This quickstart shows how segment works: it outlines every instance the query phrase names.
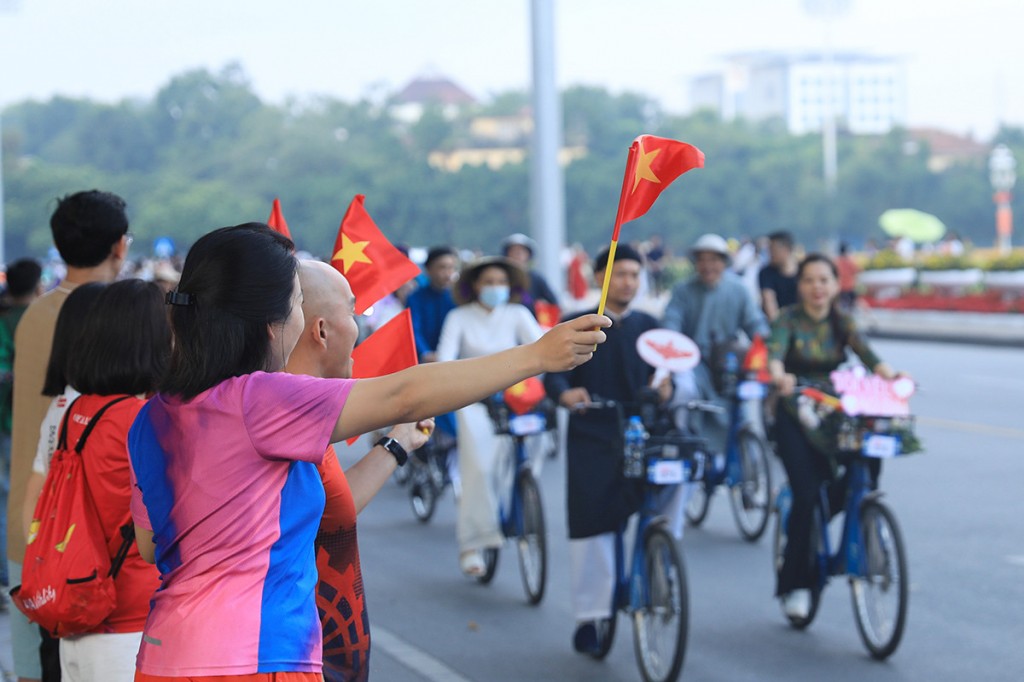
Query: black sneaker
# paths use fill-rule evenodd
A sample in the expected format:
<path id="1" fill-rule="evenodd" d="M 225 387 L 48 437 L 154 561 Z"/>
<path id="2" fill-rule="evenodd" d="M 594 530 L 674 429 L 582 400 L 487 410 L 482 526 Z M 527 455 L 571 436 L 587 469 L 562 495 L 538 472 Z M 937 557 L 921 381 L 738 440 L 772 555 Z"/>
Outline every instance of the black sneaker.
<path id="1" fill-rule="evenodd" d="M 597 629 L 594 621 L 588 621 L 578 625 L 574 634 L 573 642 L 574 648 L 577 652 L 591 655 L 598 651 L 599 646 Z"/>

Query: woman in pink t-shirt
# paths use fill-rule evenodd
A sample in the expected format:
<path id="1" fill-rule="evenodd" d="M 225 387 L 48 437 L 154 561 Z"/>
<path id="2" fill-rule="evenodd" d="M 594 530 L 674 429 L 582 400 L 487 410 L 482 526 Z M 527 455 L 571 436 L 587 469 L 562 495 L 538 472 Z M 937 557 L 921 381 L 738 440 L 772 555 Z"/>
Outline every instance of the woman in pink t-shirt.
<path id="1" fill-rule="evenodd" d="M 302 301 L 291 241 L 259 223 L 214 230 L 197 241 L 188 254 L 177 289 L 168 294 L 175 341 L 169 372 L 157 395 L 140 411 L 128 439 L 136 486 L 132 502 L 140 551 L 158 564 L 162 586 L 154 595 L 137 662 L 137 681 L 222 676 L 227 679 L 321 680 L 321 633 L 313 594 L 317 576 L 312 543 L 324 508 L 324 491 L 315 465 L 322 462 L 327 444 L 397 423 L 413 422 L 462 407 L 537 373 L 566 370 L 588 360 L 611 320 L 593 314 L 559 326 L 534 343 L 473 360 L 423 365 L 373 380 L 323 379 L 280 373 L 303 328 Z"/>

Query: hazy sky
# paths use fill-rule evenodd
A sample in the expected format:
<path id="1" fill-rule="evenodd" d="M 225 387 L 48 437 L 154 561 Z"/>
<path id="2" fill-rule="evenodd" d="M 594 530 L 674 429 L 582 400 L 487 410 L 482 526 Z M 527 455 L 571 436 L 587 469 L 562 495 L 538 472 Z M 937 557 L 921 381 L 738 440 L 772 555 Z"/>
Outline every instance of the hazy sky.
<path id="1" fill-rule="evenodd" d="M 194 67 L 217 69 L 233 59 L 242 63 L 257 92 L 268 101 L 317 93 L 352 99 L 382 87 L 386 93 L 425 73 L 447 75 L 478 97 L 512 88 L 527 88 L 530 74 L 529 0 L 245 0 L 0 0 L 0 104 L 60 94 L 114 101 L 127 96 L 150 96 L 173 75 Z M 803 0 L 556 0 L 557 80 L 560 87 L 583 83 L 651 94 L 674 113 L 687 110 L 688 77 L 712 69 L 721 55 L 753 49 L 816 48 L 822 46 L 822 22 L 805 15 Z M 835 48 L 906 57 L 910 124 L 989 136 L 999 121 L 1024 126 L 1024 19 L 1024 0 L 850 0 L 848 10 L 832 27 Z"/>

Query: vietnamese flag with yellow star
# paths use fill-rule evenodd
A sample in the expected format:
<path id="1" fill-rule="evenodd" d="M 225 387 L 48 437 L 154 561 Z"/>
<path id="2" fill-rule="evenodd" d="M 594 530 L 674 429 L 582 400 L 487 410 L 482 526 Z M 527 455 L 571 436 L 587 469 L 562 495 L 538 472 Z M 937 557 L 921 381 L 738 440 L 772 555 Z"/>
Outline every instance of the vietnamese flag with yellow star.
<path id="1" fill-rule="evenodd" d="M 704 154 L 695 146 L 675 140 L 645 134 L 636 137 L 629 150 L 619 204 L 616 216 L 605 275 L 597 312 L 603 314 L 608 293 L 621 225 L 644 215 L 667 186 L 682 174 L 692 169 L 704 166 Z"/>
<path id="2" fill-rule="evenodd" d="M 620 225 L 646 214 L 662 191 L 679 176 L 692 169 L 704 166 L 704 154 L 695 146 L 675 140 L 648 135 L 640 135 L 634 141 L 629 150 L 613 240 L 617 240 Z"/>
<path id="3" fill-rule="evenodd" d="M 341 223 L 331 259 L 331 265 L 346 277 L 356 298 L 355 313 L 361 314 L 375 303 L 420 274 L 420 268 L 386 239 L 364 208 L 365 195 L 356 195 L 350 204 Z"/>
<path id="4" fill-rule="evenodd" d="M 283 215 L 279 198 L 274 198 L 271 213 L 267 221 L 267 225 L 272 229 L 292 240 L 292 236 Z"/>

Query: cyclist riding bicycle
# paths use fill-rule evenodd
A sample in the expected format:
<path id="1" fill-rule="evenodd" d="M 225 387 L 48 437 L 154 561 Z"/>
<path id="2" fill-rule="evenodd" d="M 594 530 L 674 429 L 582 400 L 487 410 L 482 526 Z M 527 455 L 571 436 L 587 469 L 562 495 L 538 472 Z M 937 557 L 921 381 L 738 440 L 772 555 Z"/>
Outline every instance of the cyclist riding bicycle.
<path id="1" fill-rule="evenodd" d="M 834 435 L 819 426 L 794 391 L 798 380 L 819 385 L 832 394 L 829 374 L 846 361 L 847 349 L 852 350 L 866 367 L 884 379 L 893 379 L 897 375 L 890 366 L 880 360 L 857 330 L 851 317 L 835 308 L 839 290 L 837 267 L 822 254 L 810 254 L 801 261 L 797 270 L 799 302 L 782 310 L 773 325 L 769 346 L 769 367 L 773 381 L 782 399 L 776 409 L 775 436 L 778 452 L 788 476 L 792 495 L 783 564 L 778 573 L 776 594 L 787 617 L 806 618 L 811 606 L 811 589 L 817 589 L 810 559 L 813 509 L 822 484 L 833 479 L 835 474 Z M 877 483 L 877 465 L 872 473 Z"/>
<path id="2" fill-rule="evenodd" d="M 591 653 L 598 645 L 598 624 L 615 616 L 611 611 L 613 585 L 615 574 L 614 535 L 624 521 L 638 509 L 641 490 L 622 479 L 622 427 L 604 410 L 577 410 L 570 415 L 567 442 L 567 487 L 571 596 L 577 625 L 574 637 L 574 648 L 581 653 Z M 634 249 L 624 244 L 618 247 L 608 292 L 606 313 L 615 323 L 606 332 L 608 340 L 588 364 L 570 372 L 547 374 L 544 385 L 550 398 L 570 409 L 597 396 L 624 404 L 627 417 L 638 412 L 634 397 L 651 382 L 654 370 L 641 359 L 636 349 L 637 338 L 644 332 L 660 326 L 653 316 L 629 308 L 639 288 L 643 257 Z M 608 261 L 608 252 L 607 248 L 595 257 L 594 279 L 599 285 L 603 280 Z M 659 388 L 663 403 L 671 395 L 671 383 L 666 380 Z M 681 504 L 674 516 L 681 519 Z"/>
<path id="3" fill-rule="evenodd" d="M 728 406 L 721 393 L 725 368 L 717 365 L 722 345 L 733 342 L 742 332 L 749 338 L 769 336 L 768 323 L 751 293 L 737 276 L 727 270 L 730 254 L 726 241 L 718 234 L 705 234 L 698 238 L 689 252 L 696 274 L 689 280 L 675 286 L 661 322 L 665 328 L 680 332 L 692 339 L 701 351 L 701 362 L 693 371 L 676 374 L 673 406 L 683 406 L 694 400 L 717 402 L 724 408 Z M 724 450 L 728 427 L 728 411 L 724 409 L 719 413 L 704 412 L 700 415 L 701 423 L 697 429 L 701 436 L 707 438 L 711 452 L 719 453 Z M 687 419 L 685 408 L 676 412 L 677 420 Z M 686 423 L 677 423 L 678 427 L 685 430 Z"/>

